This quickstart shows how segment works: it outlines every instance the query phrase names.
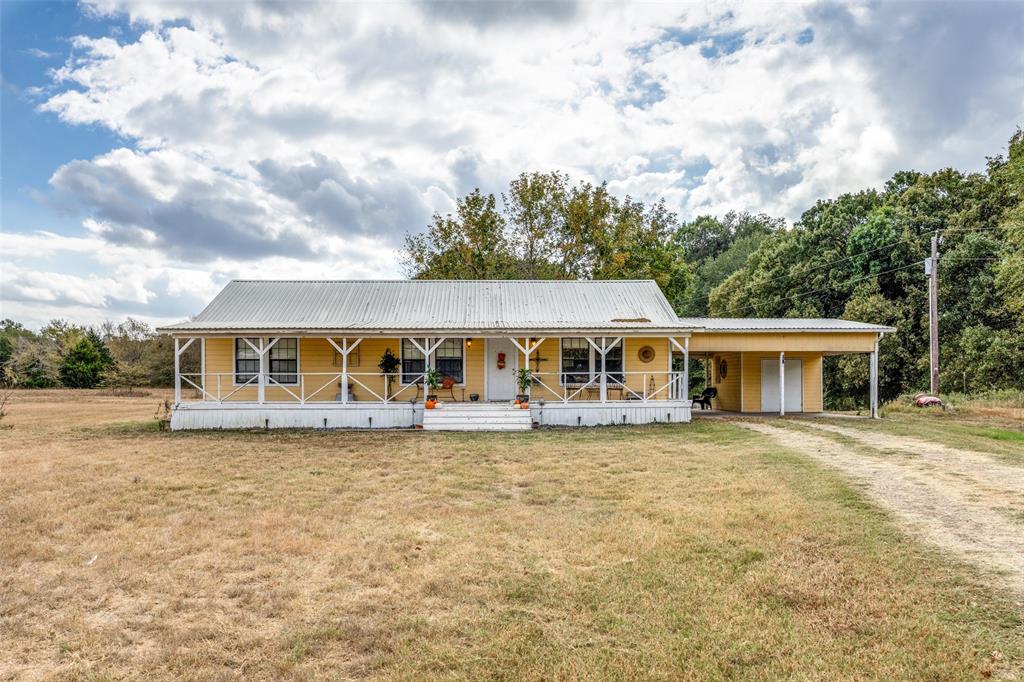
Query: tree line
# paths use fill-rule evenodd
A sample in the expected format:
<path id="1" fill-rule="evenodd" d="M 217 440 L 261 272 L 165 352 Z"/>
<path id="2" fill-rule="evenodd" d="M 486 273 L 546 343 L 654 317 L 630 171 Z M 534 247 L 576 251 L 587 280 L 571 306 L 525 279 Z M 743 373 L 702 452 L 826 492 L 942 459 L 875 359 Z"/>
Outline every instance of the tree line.
<path id="1" fill-rule="evenodd" d="M 836 317 L 893 326 L 898 330 L 881 342 L 880 391 L 883 400 L 928 387 L 927 282 L 922 268 L 934 234 L 942 238 L 939 277 L 940 378 L 946 390 L 978 391 L 1024 387 L 1024 132 L 1017 130 L 1010 140 L 1007 154 L 988 158 L 985 173 L 967 173 L 948 168 L 930 173 L 899 171 L 885 185 L 818 201 L 790 228 L 784 220 L 762 214 L 736 213 L 681 221 L 660 201 L 648 206 L 633 199 L 612 197 L 605 184 L 575 183 L 561 173 L 523 173 L 497 196 L 476 191 L 458 199 L 453 214 L 435 214 L 426 232 L 406 237 L 402 263 L 410 277 L 428 279 L 654 279 L 681 316 Z M 867 358 L 859 354 L 826 358 L 826 402 L 831 407 L 849 406 L 866 399 Z"/>
<path id="2" fill-rule="evenodd" d="M 0 320 L 0 380 L 4 385 L 22 388 L 84 388 L 107 387 L 130 392 L 140 386 L 170 386 L 173 382 L 173 341 L 168 337 L 156 335 L 146 323 L 129 317 L 119 325 L 109 321 L 95 327 L 77 325 L 55 318 L 36 333 L 11 319 Z"/>

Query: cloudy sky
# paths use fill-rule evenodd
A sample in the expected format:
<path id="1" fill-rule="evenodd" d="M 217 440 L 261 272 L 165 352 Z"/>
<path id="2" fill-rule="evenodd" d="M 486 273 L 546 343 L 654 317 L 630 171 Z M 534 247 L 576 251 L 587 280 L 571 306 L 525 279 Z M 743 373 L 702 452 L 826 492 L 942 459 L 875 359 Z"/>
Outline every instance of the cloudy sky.
<path id="1" fill-rule="evenodd" d="M 34 327 L 57 315 L 87 324 L 131 315 L 157 323 L 194 315 L 231 278 L 379 278 L 401 276 L 395 255 L 404 234 L 424 229 L 432 212 L 450 210 L 455 197 L 476 187 L 497 192 L 522 170 L 562 170 L 581 180 L 606 181 L 615 193 L 649 200 L 664 196 L 682 218 L 747 209 L 794 219 L 818 198 L 882 183 L 897 168 L 982 170 L 985 156 L 1000 153 L 1024 114 L 1024 3 L 788 4 L 402 3 L 376 4 L 98 0 L 83 3 L 5 2 L 2 9 L 2 204 L 0 208 L 0 314 Z"/>

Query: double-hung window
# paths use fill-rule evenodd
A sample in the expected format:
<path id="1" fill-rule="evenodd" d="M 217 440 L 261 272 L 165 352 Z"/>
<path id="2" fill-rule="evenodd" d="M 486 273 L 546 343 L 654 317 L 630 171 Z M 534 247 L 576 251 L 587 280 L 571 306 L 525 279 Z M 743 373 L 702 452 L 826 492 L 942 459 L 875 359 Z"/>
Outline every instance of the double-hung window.
<path id="1" fill-rule="evenodd" d="M 401 384 L 420 383 L 424 380 L 422 376 L 426 370 L 426 358 L 420 349 L 413 343 L 411 339 L 403 338 L 401 344 L 401 371 L 400 380 Z M 421 346 L 425 347 L 426 339 L 417 339 Z"/>
<path id="2" fill-rule="evenodd" d="M 562 338 L 561 343 L 561 364 L 562 384 L 566 386 L 583 385 L 593 380 L 598 380 L 601 368 L 601 359 L 600 355 L 585 338 Z M 605 369 L 608 374 L 608 381 L 612 383 L 624 382 L 623 349 L 623 344 L 621 341 L 608 350 L 605 359 Z"/>
<path id="3" fill-rule="evenodd" d="M 435 367 L 442 378 L 450 377 L 458 384 L 464 383 L 464 372 L 463 339 L 457 338 L 443 340 L 435 352 L 434 357 Z"/>
<path id="4" fill-rule="evenodd" d="M 623 350 L 623 342 L 621 341 L 608 350 L 605 359 L 605 368 L 608 373 L 608 381 L 614 383 L 624 383 Z M 596 371 L 600 371 L 600 355 L 595 356 L 595 367 Z"/>
<path id="5" fill-rule="evenodd" d="M 592 348 L 585 338 L 563 338 L 561 342 L 561 362 L 562 384 L 568 386 L 585 384 L 590 381 L 592 372 L 591 356 Z"/>
<path id="6" fill-rule="evenodd" d="M 449 377 L 459 384 L 464 383 L 464 346 L 462 338 L 444 339 L 433 352 L 430 362 L 409 338 L 404 338 L 401 344 L 401 384 L 422 383 L 422 376 L 430 365 L 438 371 L 442 378 Z M 435 341 L 417 338 L 419 345 L 428 349 Z"/>
<path id="7" fill-rule="evenodd" d="M 298 383 L 298 338 L 279 338 L 267 353 L 267 369 L 270 377 L 274 382 L 293 385 Z M 259 352 L 252 347 L 260 348 L 260 338 L 248 338 L 252 346 L 242 338 L 235 338 L 235 384 L 257 383 L 256 377 L 260 369 Z M 263 338 L 264 348 L 274 340 L 270 338 Z"/>

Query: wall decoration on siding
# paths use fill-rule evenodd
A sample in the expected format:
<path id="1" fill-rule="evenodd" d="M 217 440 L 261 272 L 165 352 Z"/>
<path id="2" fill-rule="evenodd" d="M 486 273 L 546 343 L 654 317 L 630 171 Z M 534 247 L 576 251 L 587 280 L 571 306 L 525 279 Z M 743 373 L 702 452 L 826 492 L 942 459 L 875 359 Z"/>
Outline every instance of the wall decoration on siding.
<path id="1" fill-rule="evenodd" d="M 638 349 L 638 358 L 643 363 L 650 363 L 655 359 L 656 353 L 652 346 L 646 345 Z"/>
<path id="2" fill-rule="evenodd" d="M 723 381 L 727 378 L 728 372 L 728 364 L 725 358 L 721 358 L 719 361 L 718 370 L 719 376 L 719 380 Z"/>

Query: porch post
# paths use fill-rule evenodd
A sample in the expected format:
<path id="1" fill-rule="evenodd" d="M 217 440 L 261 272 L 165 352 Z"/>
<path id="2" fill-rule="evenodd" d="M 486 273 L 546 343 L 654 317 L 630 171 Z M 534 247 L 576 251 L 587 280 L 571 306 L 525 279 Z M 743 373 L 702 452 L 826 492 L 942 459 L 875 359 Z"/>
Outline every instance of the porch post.
<path id="1" fill-rule="evenodd" d="M 204 337 L 200 339 L 200 362 L 201 382 L 204 392 L 206 391 L 206 338 Z M 205 394 L 204 399 L 205 401 Z"/>
<path id="2" fill-rule="evenodd" d="M 601 365 L 600 388 L 600 401 L 603 403 L 607 401 L 607 378 L 606 365 L 607 343 L 606 337 L 601 337 Z"/>
<path id="3" fill-rule="evenodd" d="M 878 418 L 878 363 L 879 343 L 877 337 L 876 338 L 874 349 L 870 354 L 870 394 L 869 398 L 870 404 L 870 416 L 873 420 Z"/>
<path id="4" fill-rule="evenodd" d="M 181 402 L 181 388 L 180 365 L 180 339 L 176 337 L 174 339 L 174 368 L 175 406 Z"/>
<path id="5" fill-rule="evenodd" d="M 785 416 L 785 407 L 784 403 L 785 397 L 785 353 L 780 351 L 779 358 L 779 395 L 780 399 L 779 416 Z"/>
<path id="6" fill-rule="evenodd" d="M 689 400 L 689 337 L 685 337 L 683 346 L 684 364 L 682 383 L 681 400 Z"/>
<path id="7" fill-rule="evenodd" d="M 263 404 L 265 397 L 266 362 L 266 353 L 264 348 L 265 340 L 262 336 L 259 339 L 259 346 L 258 350 L 259 354 L 258 396 L 258 403 Z"/>
<path id="8" fill-rule="evenodd" d="M 347 365 L 348 359 L 348 341 L 346 337 L 342 341 L 342 358 L 341 387 L 342 404 L 345 405 L 348 401 L 348 369 Z"/>

